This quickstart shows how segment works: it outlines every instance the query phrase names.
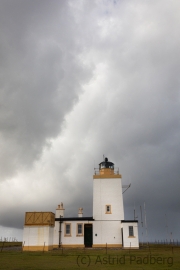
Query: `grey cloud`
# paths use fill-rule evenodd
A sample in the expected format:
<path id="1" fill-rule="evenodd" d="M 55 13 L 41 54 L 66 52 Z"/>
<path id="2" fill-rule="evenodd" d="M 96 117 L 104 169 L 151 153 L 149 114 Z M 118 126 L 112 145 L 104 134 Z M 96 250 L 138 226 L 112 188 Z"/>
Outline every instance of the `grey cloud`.
<path id="1" fill-rule="evenodd" d="M 24 186 L 23 205 L 12 206 L 9 202 L 1 216 L 1 224 L 7 226 L 22 227 L 22 222 L 25 211 L 44 210 L 54 211 L 56 204 L 63 200 L 67 215 L 77 215 L 77 207 L 83 207 L 85 215 L 92 215 L 92 182 L 93 166 L 97 167 L 104 153 L 119 168 L 123 178 L 123 184 L 132 184 L 131 188 L 124 194 L 124 201 L 126 217 L 132 219 L 134 202 L 138 211 L 140 205 L 146 202 L 149 233 L 152 240 L 159 235 L 162 239 L 165 234 L 164 216 L 166 212 L 169 219 L 169 225 L 175 236 L 180 237 L 177 225 L 179 221 L 179 140 L 180 136 L 179 115 L 179 66 L 180 60 L 178 31 L 179 19 L 179 4 L 175 1 L 169 8 L 168 1 L 154 1 L 148 2 L 118 1 L 114 7 L 111 1 L 103 3 L 92 1 L 88 5 L 73 1 L 61 2 L 37 1 L 35 6 L 31 1 L 22 2 L 22 13 L 17 7 L 14 11 L 7 6 L 7 2 L 2 2 L 6 11 L 0 20 L 6 20 L 7 11 L 12 13 L 11 18 L 3 26 L 1 57 L 3 65 L 1 67 L 1 112 L 0 116 L 1 136 L 1 168 L 2 180 L 7 176 L 13 179 L 15 170 L 20 174 L 24 171 L 24 177 L 28 187 Z M 18 222 L 5 214 L 12 208 L 19 216 Z M 39 158 L 39 167 L 35 168 L 31 164 Z M 16 19 L 20 13 L 17 23 L 12 24 L 15 15 Z M 44 157 L 42 150 L 47 151 Z M 34 173 L 31 179 L 31 169 Z M 172 220 L 177 220 L 174 226 Z M 21 183 L 17 176 L 17 183 Z"/>
<path id="2" fill-rule="evenodd" d="M 1 115 L 0 119 L 1 133 L 1 138 L 3 145 L 1 159 L 1 170 L 2 178 L 11 175 L 23 165 L 28 166 L 32 164 L 41 155 L 43 147 L 47 144 L 47 139 L 58 136 L 65 115 L 75 103 L 81 90 L 81 85 L 78 80 L 82 82 L 88 79 L 89 70 L 81 66 L 77 57 L 76 39 L 73 38 L 73 30 L 71 26 L 73 22 L 69 23 L 65 18 L 71 16 L 67 3 L 56 1 L 52 1 L 50 6 L 48 1 L 37 1 L 36 3 L 20 1 L 3 1 L 1 11 L 1 30 L 2 34 L 1 39 L 1 96 L 0 100 L 1 106 Z M 6 153 L 9 154 L 6 160 Z"/>

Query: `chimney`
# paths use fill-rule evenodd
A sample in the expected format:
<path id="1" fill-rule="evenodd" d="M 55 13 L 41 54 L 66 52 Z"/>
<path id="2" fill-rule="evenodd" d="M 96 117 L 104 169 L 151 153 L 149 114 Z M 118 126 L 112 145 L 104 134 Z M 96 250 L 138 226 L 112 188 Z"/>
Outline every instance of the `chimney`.
<path id="1" fill-rule="evenodd" d="M 83 208 L 79 208 L 78 213 L 78 217 L 83 217 Z"/>
<path id="2" fill-rule="evenodd" d="M 64 217 L 64 210 L 65 210 L 63 206 L 63 205 L 62 201 L 60 205 L 59 204 L 56 210 L 56 216 L 54 217 L 59 218 L 60 216 L 63 217 Z"/>

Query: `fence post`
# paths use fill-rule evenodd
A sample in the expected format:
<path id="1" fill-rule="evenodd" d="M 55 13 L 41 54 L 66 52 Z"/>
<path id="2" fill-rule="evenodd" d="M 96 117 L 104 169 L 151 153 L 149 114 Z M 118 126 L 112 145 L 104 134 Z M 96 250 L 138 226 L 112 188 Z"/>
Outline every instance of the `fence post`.
<path id="1" fill-rule="evenodd" d="M 4 245 L 5 241 L 4 241 L 2 246 L 1 251 L 2 252 Z"/>

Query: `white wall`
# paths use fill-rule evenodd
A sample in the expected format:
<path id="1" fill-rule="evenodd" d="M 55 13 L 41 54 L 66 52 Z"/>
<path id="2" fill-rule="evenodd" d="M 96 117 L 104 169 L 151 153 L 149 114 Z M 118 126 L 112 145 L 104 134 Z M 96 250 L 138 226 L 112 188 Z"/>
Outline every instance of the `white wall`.
<path id="1" fill-rule="evenodd" d="M 126 223 L 122 223 L 123 233 L 123 244 L 124 248 L 139 248 L 139 244 L 138 231 L 138 223 L 136 222 L 124 222 Z M 129 236 L 129 226 L 133 226 L 134 233 L 134 237 Z"/>
<path id="2" fill-rule="evenodd" d="M 45 246 L 51 246 L 53 243 L 53 237 L 54 227 L 48 226 L 24 226 L 23 235 L 23 245 L 24 247 L 29 246 L 35 247 L 40 246 L 44 246 L 45 243 Z"/>
<path id="3" fill-rule="evenodd" d="M 84 224 L 88 224 L 88 221 L 63 221 L 61 224 L 61 241 L 62 245 L 84 245 Z M 59 245 L 59 221 L 56 221 L 55 223 L 54 234 L 54 238 L 53 245 L 55 245 L 55 246 Z M 71 224 L 71 236 L 65 236 L 65 225 L 66 223 Z M 83 232 L 81 236 L 79 234 L 77 237 L 77 224 L 79 223 L 83 224 Z M 91 223 L 90 221 L 89 223 Z"/>
<path id="4" fill-rule="evenodd" d="M 120 245 L 122 244 L 121 227 L 121 222 L 119 221 L 95 221 L 93 224 L 93 245 L 105 245 L 107 242 L 107 246 L 110 245 Z M 94 235 L 98 234 L 97 235 L 97 236 Z"/>
<path id="5" fill-rule="evenodd" d="M 98 178 L 94 179 L 93 180 L 93 218 L 96 220 L 124 220 L 124 209 L 123 204 L 122 189 L 121 178 Z M 107 205 L 111 205 L 112 213 L 113 214 L 105 214 L 105 206 Z"/>
<path id="6" fill-rule="evenodd" d="M 61 225 L 61 239 L 62 245 L 84 245 L 84 224 L 92 224 L 92 229 L 93 245 L 107 245 L 117 245 L 121 245 L 122 243 L 121 226 L 121 221 L 88 221 L 64 221 Z M 57 220 L 55 223 L 54 240 L 53 246 L 58 246 L 59 244 L 59 223 Z M 71 236 L 65 236 L 65 226 L 66 222 L 71 224 Z M 77 236 L 77 223 L 83 223 L 83 235 L 81 236 Z M 97 234 L 97 236 L 94 235 Z"/>
<path id="7" fill-rule="evenodd" d="M 58 246 L 59 244 L 59 221 L 55 221 L 54 231 L 53 238 L 53 244 L 54 246 Z M 62 238 L 61 241 L 62 243 Z"/>
<path id="8" fill-rule="evenodd" d="M 71 245 L 75 244 L 80 245 L 84 245 L 84 231 L 83 231 L 83 235 L 81 236 L 77 236 L 77 230 L 76 232 L 77 228 L 77 223 L 81 223 L 85 224 L 81 221 L 64 221 L 62 224 L 62 239 L 61 237 L 63 245 Z M 66 223 L 71 224 L 71 236 L 64 236 L 65 234 L 65 225 Z M 84 224 L 83 226 L 83 230 L 84 230 Z"/>

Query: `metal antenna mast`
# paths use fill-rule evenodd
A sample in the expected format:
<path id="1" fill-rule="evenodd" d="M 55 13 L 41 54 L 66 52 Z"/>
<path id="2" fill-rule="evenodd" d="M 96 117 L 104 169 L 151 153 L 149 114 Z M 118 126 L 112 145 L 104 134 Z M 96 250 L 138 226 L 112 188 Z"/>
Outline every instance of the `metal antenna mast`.
<path id="1" fill-rule="evenodd" d="M 134 220 L 138 219 L 138 214 L 136 218 L 136 215 L 135 202 L 134 203 Z"/>
<path id="2" fill-rule="evenodd" d="M 146 213 L 145 205 L 145 201 L 144 203 L 144 212 L 145 226 L 146 232 L 146 236 L 147 246 L 148 244 L 148 240 L 147 227 Z"/>
<path id="3" fill-rule="evenodd" d="M 165 214 L 166 223 L 167 233 L 167 242 L 169 240 L 169 236 L 168 227 L 167 215 Z"/>
<path id="4" fill-rule="evenodd" d="M 143 226 L 143 222 L 142 209 L 141 204 L 140 206 L 141 218 L 142 232 L 142 246 L 143 244 L 143 229 L 144 231 Z"/>
<path id="5" fill-rule="evenodd" d="M 141 224 L 143 228 L 143 223 L 142 212 L 142 208 L 140 204 L 140 206 L 141 218 Z"/>

